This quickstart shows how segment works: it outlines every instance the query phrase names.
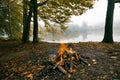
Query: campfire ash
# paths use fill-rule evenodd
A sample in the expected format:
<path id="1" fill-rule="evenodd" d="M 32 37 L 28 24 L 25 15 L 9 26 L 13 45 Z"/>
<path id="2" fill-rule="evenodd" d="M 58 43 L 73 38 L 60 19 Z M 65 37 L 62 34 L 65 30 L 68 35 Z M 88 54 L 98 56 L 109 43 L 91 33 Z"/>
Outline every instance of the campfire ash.
<path id="1" fill-rule="evenodd" d="M 62 43 L 59 48 L 58 50 L 58 54 L 54 56 L 53 55 L 52 61 L 54 65 L 53 69 L 56 69 L 57 68 L 62 72 L 68 77 L 71 77 L 71 73 L 78 71 L 77 70 L 77 65 L 81 63 L 82 62 L 87 65 L 90 66 L 90 65 L 87 61 L 86 62 L 84 58 L 79 55 L 79 53 L 73 50 L 72 47 L 68 47 L 68 45 L 67 45 L 63 43 Z"/>

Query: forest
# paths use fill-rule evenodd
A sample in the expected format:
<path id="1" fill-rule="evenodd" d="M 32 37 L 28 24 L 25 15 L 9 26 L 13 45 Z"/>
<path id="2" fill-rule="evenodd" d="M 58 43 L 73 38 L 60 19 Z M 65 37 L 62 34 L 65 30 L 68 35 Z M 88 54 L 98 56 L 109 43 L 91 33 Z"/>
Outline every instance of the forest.
<path id="1" fill-rule="evenodd" d="M 80 16 L 87 12 L 88 10 L 93 9 L 94 9 L 94 4 L 101 0 L 0 0 L 0 80 L 119 80 L 120 78 L 120 42 L 115 42 L 113 37 L 114 37 L 113 33 L 114 23 L 114 16 L 115 4 L 119 4 L 120 0 L 107 0 L 107 4 L 106 14 L 104 26 L 104 34 L 103 39 L 99 42 L 94 42 L 90 41 L 86 42 L 74 42 L 74 38 L 72 43 L 70 42 L 66 43 L 62 41 L 68 36 L 72 34 L 72 32 L 68 31 L 66 36 L 65 37 L 64 32 L 68 30 L 70 26 L 67 24 L 71 22 L 71 17 L 74 16 Z M 90 30 L 92 33 L 92 28 L 91 28 L 85 23 L 83 23 L 82 28 L 78 28 L 81 34 L 85 32 L 89 34 Z M 52 37 L 56 37 L 55 36 L 59 38 L 59 42 L 57 43 L 56 44 L 55 39 L 52 39 L 52 43 L 44 41 L 44 37 L 45 38 L 50 35 L 48 34 L 52 34 Z M 88 26 L 89 27 L 88 31 L 85 31 L 84 27 Z M 96 27 L 95 30 L 100 31 L 101 29 Z M 73 35 L 73 37 L 76 36 L 76 35 Z M 75 29 L 74 27 L 71 29 Z M 79 33 L 75 32 L 75 34 Z M 56 36 L 56 34 L 58 35 L 60 36 Z M 84 33 L 85 38 L 86 37 Z"/>

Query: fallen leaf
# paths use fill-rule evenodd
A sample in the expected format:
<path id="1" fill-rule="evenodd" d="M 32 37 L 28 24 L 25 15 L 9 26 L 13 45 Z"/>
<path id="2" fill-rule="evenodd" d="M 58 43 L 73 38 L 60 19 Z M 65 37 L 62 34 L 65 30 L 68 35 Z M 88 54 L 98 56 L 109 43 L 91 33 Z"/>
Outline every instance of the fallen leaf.
<path id="1" fill-rule="evenodd" d="M 93 63 L 93 64 L 97 64 L 96 60 L 94 59 L 92 59 Z"/>
<path id="2" fill-rule="evenodd" d="M 27 78 L 31 78 L 29 79 L 33 80 L 33 74 L 31 73 L 27 75 Z"/>

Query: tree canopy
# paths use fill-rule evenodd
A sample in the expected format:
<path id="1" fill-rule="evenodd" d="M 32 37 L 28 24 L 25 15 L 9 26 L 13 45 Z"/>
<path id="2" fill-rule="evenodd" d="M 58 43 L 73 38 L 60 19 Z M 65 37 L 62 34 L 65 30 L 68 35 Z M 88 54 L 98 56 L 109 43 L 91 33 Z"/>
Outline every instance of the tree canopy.
<path id="1" fill-rule="evenodd" d="M 55 33 L 56 34 L 61 34 L 61 32 L 63 32 L 69 27 L 65 24 L 71 21 L 70 20 L 70 19 L 72 15 L 77 15 L 75 16 L 81 15 L 87 11 L 88 9 L 92 8 L 94 7 L 92 7 L 95 1 L 96 0 L 84 0 L 78 1 L 80 0 L 73 0 L 75 1 L 71 0 L 49 0 L 46 5 L 40 6 L 38 9 L 38 14 L 40 19 L 44 21 L 45 25 L 45 28 L 46 32 L 52 33 L 53 37 Z M 44 31 L 42 30 L 39 31 L 41 32 L 45 35 Z M 42 1 L 44 0 L 39 0 Z"/>
<path id="2" fill-rule="evenodd" d="M 45 27 L 47 31 L 54 33 L 54 31 L 56 31 L 54 27 L 55 26 L 57 25 L 58 28 L 58 26 L 62 29 L 60 30 L 64 30 L 68 28 L 65 25 L 66 22 L 67 24 L 70 20 L 71 15 L 80 15 L 86 11 L 87 9 L 92 8 L 93 3 L 94 5 L 94 0 L 81 0 L 83 1 L 73 0 L 75 1 L 69 0 L 64 1 L 62 0 L 37 0 L 33 1 L 35 0 L 30 0 L 29 3 L 30 4 L 28 10 L 28 14 L 29 12 L 28 16 L 29 20 L 28 18 L 29 25 L 31 23 L 29 22 L 32 16 L 32 12 L 33 14 L 33 19 L 32 17 L 33 21 L 33 42 L 37 42 L 38 40 L 37 41 L 38 30 L 35 29 L 38 29 L 38 23 L 37 21 L 39 17 L 39 21 L 43 21 L 45 23 Z M 23 40 L 24 42 L 28 41 L 29 31 L 30 30 L 29 26 L 26 26 L 26 30 L 24 27 L 23 36 Z"/>
<path id="3" fill-rule="evenodd" d="M 62 30 L 65 30 L 67 27 L 66 28 L 65 23 L 68 23 L 70 20 L 71 15 L 80 15 L 84 13 L 87 9 L 92 8 L 93 5 L 95 0 L 37 0 L 38 5 L 37 3 L 38 9 L 37 7 L 38 13 L 39 20 L 40 20 L 44 21 L 46 29 L 48 29 L 48 31 L 52 31 L 50 32 L 56 31 L 51 23 L 56 24 L 53 26 L 57 26 L 59 25 Z M 23 4 L 24 5 L 23 1 L 26 1 L 27 6 L 26 7 L 27 11 L 26 12 L 26 17 L 29 13 L 27 12 L 29 12 L 31 3 L 29 2 L 32 0 L 1 0 L 0 3 L 0 33 L 1 37 L 3 35 L 8 35 L 10 39 L 11 38 L 21 38 L 22 32 L 23 32 L 22 29 L 22 25 L 24 24 L 23 21 L 24 23 L 22 16 L 23 16 L 22 12 L 24 11 L 23 6 L 24 8 Z M 34 17 L 33 15 L 32 17 Z M 27 16 L 26 18 L 28 18 Z"/>
<path id="4" fill-rule="evenodd" d="M 80 0 L 82 1 L 78 0 L 49 0 L 46 5 L 39 7 L 38 11 L 40 12 L 38 12 L 40 19 L 41 19 L 45 22 L 46 26 L 45 24 L 46 27 L 50 26 L 48 21 L 55 22 L 53 23 L 60 24 L 62 29 L 65 29 L 63 28 L 63 24 L 64 24 L 70 21 L 71 14 L 72 15 L 79 15 L 83 14 L 86 10 L 92 8 L 93 5 L 95 0 Z M 44 0 L 40 0 L 38 1 L 42 1 Z"/>

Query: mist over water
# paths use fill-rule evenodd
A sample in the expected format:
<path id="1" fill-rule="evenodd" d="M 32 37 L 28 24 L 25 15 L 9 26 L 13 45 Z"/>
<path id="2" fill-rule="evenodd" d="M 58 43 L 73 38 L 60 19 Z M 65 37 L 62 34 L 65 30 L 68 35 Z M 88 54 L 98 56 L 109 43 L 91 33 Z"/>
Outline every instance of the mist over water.
<path id="1" fill-rule="evenodd" d="M 72 16 L 71 21 L 73 22 L 68 23 L 68 27 L 69 26 L 67 30 L 61 34 L 54 34 L 54 35 L 50 33 L 47 33 L 47 34 L 43 40 L 44 41 L 51 42 L 55 43 L 54 42 L 60 43 L 61 42 L 71 42 L 75 43 L 82 42 L 87 42 L 91 41 L 94 42 L 98 41 L 96 42 L 101 42 L 104 36 L 105 19 L 106 17 L 107 1 L 108 0 L 100 0 L 95 3 L 94 8 L 87 11 L 83 15 L 79 16 Z M 120 25 L 119 27 L 120 23 L 120 17 L 119 19 L 120 13 L 120 4 L 115 4 L 114 16 L 113 29 L 113 38 L 115 42 L 120 42 Z"/>
<path id="2" fill-rule="evenodd" d="M 63 42 L 67 43 L 71 42 L 75 43 L 82 42 L 88 42 L 90 41 L 94 42 L 98 42 L 102 41 L 104 34 L 104 27 L 101 27 L 105 25 L 103 24 L 99 24 L 92 26 L 89 25 L 85 22 L 83 22 L 83 24 L 81 26 L 76 24 L 69 24 L 69 26 L 67 30 L 61 34 L 54 34 L 54 36 L 50 33 L 49 33 L 46 35 L 44 40 L 43 41 L 51 42 L 55 43 L 54 42 L 58 43 Z M 120 35 L 119 37 L 120 33 L 120 26 L 119 28 L 120 23 L 114 23 L 114 27 L 113 31 L 114 33 L 113 35 L 114 41 L 119 42 L 120 40 Z"/>

